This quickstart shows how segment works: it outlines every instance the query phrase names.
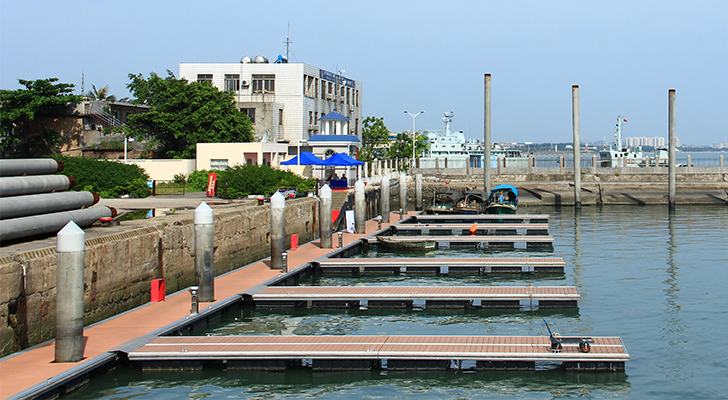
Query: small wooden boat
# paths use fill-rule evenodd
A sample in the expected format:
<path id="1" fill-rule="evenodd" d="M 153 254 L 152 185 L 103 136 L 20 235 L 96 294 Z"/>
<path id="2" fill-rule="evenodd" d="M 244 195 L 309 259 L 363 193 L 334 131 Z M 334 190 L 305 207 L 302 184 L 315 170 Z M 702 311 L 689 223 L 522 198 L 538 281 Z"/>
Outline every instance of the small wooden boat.
<path id="1" fill-rule="evenodd" d="M 477 214 L 485 212 L 487 201 L 487 195 L 484 190 L 476 189 L 467 190 L 455 207 L 456 212 L 463 214 Z"/>
<path id="2" fill-rule="evenodd" d="M 486 207 L 486 214 L 516 214 L 518 190 L 514 186 L 508 185 L 498 185 L 492 189 L 488 198 L 488 203 Z"/>
<path id="3" fill-rule="evenodd" d="M 448 189 L 440 192 L 436 192 L 433 198 L 433 202 L 431 206 L 424 209 L 426 214 L 449 214 L 456 213 L 455 206 L 462 197 L 462 195 L 457 191 Z"/>
<path id="4" fill-rule="evenodd" d="M 408 239 L 405 235 L 404 237 L 384 236 L 377 236 L 378 243 L 382 244 L 384 246 L 392 249 L 409 250 L 434 250 L 436 245 L 435 241 L 423 239 L 414 239 L 416 238 Z"/>

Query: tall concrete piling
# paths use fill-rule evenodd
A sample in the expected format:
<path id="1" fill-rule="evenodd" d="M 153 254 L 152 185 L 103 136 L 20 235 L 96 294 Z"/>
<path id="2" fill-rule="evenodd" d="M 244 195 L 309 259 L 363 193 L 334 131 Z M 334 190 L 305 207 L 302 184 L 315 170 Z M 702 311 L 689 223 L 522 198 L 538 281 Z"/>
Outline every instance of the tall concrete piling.
<path id="1" fill-rule="evenodd" d="M 488 194 L 491 188 L 490 175 L 491 141 L 491 74 L 485 74 L 484 79 L 484 154 L 483 158 L 484 172 L 484 185 L 483 190 Z"/>
<path id="2" fill-rule="evenodd" d="M 365 187 L 364 182 L 360 179 L 354 184 L 355 190 L 355 199 L 354 203 L 355 213 L 355 229 L 357 234 L 366 234 L 366 210 Z"/>
<path id="3" fill-rule="evenodd" d="M 195 254 L 195 277 L 198 288 L 198 298 L 200 302 L 214 302 L 214 220 L 213 211 L 207 203 L 203 202 L 194 210 L 194 232 Z"/>
<path id="4" fill-rule="evenodd" d="M 283 269 L 283 259 L 282 255 L 285 250 L 285 212 L 286 206 L 284 197 L 280 192 L 276 192 L 270 199 L 271 209 L 271 230 L 270 234 L 271 256 L 271 268 L 281 270 Z"/>
<path id="5" fill-rule="evenodd" d="M 401 172 L 399 176 L 399 185 L 400 203 L 400 207 L 406 214 L 407 206 L 407 178 L 405 173 Z"/>
<path id="6" fill-rule="evenodd" d="M 84 268 L 85 246 L 85 232 L 72 221 L 57 233 L 57 269 L 56 302 L 55 349 L 55 362 L 79 362 L 83 357 L 84 348 L 83 344 L 84 308 Z"/>
<path id="7" fill-rule="evenodd" d="M 382 220 L 385 224 L 390 222 L 390 178 L 386 174 L 382 176 L 380 190 L 380 196 L 381 210 Z"/>
<path id="8" fill-rule="evenodd" d="M 668 112 L 669 146 L 669 150 L 668 154 L 669 160 L 668 164 L 669 170 L 669 174 L 668 178 L 669 182 L 669 187 L 668 200 L 670 209 L 675 207 L 676 187 L 675 188 L 676 173 L 676 165 L 675 161 L 676 155 L 675 146 L 676 142 L 675 127 L 675 89 L 669 89 L 669 108 Z"/>
<path id="9" fill-rule="evenodd" d="M 572 85 L 572 113 L 573 135 L 573 147 L 574 169 L 574 205 L 577 209 L 581 207 L 581 184 L 580 141 L 579 98 L 579 85 Z"/>
<path id="10" fill-rule="evenodd" d="M 423 178 L 422 174 L 415 174 L 415 211 L 422 211 L 423 207 Z"/>
<path id="11" fill-rule="evenodd" d="M 332 240 L 332 204 L 333 198 L 332 191 L 328 184 L 325 184 L 320 191 L 320 210 L 319 208 L 320 216 L 320 242 L 321 248 L 329 249 L 333 247 Z"/>

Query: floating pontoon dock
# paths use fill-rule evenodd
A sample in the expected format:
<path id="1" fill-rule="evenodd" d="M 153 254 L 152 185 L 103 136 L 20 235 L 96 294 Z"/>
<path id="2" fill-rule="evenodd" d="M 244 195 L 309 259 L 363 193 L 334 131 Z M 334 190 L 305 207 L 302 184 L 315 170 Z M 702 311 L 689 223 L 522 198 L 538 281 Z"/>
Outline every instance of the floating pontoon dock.
<path id="1" fill-rule="evenodd" d="M 543 273 L 564 273 L 565 261 L 560 257 L 497 257 L 475 258 L 417 258 L 406 257 L 402 258 L 330 258 L 317 264 L 323 273 L 384 272 L 417 273 L 438 273 L 442 274 L 455 273 L 526 273 L 530 272 Z"/>
<path id="2" fill-rule="evenodd" d="M 399 232 L 418 232 L 423 235 L 436 234 L 461 235 L 468 235 L 472 234 L 481 235 L 548 235 L 549 224 L 515 223 L 473 223 L 469 224 L 465 223 L 404 223 L 396 225 L 391 228 Z"/>
<path id="3" fill-rule="evenodd" d="M 549 215 L 545 214 L 507 214 L 503 215 L 475 214 L 460 214 L 432 215 L 420 214 L 407 219 L 407 222 L 414 223 L 486 223 L 490 222 L 495 223 L 516 223 L 520 222 L 529 223 L 549 223 Z"/>
<path id="4" fill-rule="evenodd" d="M 428 235 L 414 236 L 408 235 L 406 236 L 385 236 L 390 242 L 399 243 L 430 241 L 437 243 L 437 247 L 442 249 L 454 246 L 467 247 L 471 246 L 482 247 L 553 247 L 553 237 L 545 235 L 520 235 L 516 236 L 508 235 L 439 236 Z M 373 244 L 377 244 L 377 237 L 367 238 L 368 243 Z"/>
<path id="5" fill-rule="evenodd" d="M 581 352 L 577 344 L 564 344 L 561 350 L 552 350 L 550 338 L 545 336 L 357 336 L 253 336 L 159 337 L 128 354 L 130 361 L 141 361 L 143 370 L 164 370 L 175 369 L 198 370 L 205 364 L 224 364 L 228 370 L 284 370 L 291 366 L 309 366 L 318 371 L 370 370 L 377 368 L 388 370 L 436 370 L 459 369 L 488 370 L 534 370 L 537 363 L 562 363 L 566 370 L 623 371 L 625 363 L 630 357 L 620 337 L 593 337 L 589 352 Z"/>
<path id="6" fill-rule="evenodd" d="M 575 286 L 551 286 L 545 287 L 525 286 L 343 286 L 272 286 L 251 295 L 252 302 L 256 307 L 291 308 L 297 307 L 312 308 L 342 308 L 359 307 L 363 309 L 370 308 L 468 308 L 472 307 L 491 308 L 514 308 L 524 310 L 533 310 L 541 308 L 576 308 L 580 294 Z"/>

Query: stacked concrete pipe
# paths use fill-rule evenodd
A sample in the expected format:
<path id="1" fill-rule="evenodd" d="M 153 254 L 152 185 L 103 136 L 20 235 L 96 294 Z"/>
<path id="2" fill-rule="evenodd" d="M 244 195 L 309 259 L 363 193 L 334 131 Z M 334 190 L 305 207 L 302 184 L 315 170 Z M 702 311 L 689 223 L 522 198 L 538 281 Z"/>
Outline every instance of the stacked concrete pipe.
<path id="1" fill-rule="evenodd" d="M 70 221 L 74 221 L 79 226 L 88 226 L 104 217 L 114 217 L 117 211 L 109 207 L 87 208 L 99 202 L 99 195 L 91 192 L 65 192 L 75 185 L 74 178 L 63 175 L 53 175 L 63 169 L 63 164 L 51 159 L 0 159 L 0 227 L 0 241 L 22 238 L 41 234 L 56 233 Z"/>

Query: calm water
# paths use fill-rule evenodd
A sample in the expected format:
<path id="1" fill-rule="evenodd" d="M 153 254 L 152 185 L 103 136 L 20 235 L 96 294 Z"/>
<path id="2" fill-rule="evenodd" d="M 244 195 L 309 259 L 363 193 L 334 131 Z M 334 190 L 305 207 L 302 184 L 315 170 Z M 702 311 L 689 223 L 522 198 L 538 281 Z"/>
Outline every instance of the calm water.
<path id="1" fill-rule="evenodd" d="M 554 251 L 537 254 L 563 256 L 568 263 L 564 276 L 413 277 L 382 275 L 357 279 L 345 276 L 316 277 L 301 284 L 342 285 L 372 284 L 455 285 L 521 285 L 525 282 L 541 285 L 576 285 L 582 294 L 578 310 L 538 312 L 472 310 L 422 311 L 316 311 L 266 312 L 246 309 L 206 332 L 220 335 L 243 334 L 306 334 L 329 335 L 364 334 L 469 334 L 518 335 L 547 334 L 540 317 L 544 316 L 559 333 L 622 337 L 632 357 L 623 373 L 569 373 L 559 370 L 520 372 L 418 372 L 396 373 L 365 372 L 315 373 L 307 370 L 267 373 L 207 369 L 201 372 L 145 373 L 138 370 L 118 369 L 91 382 L 66 398 L 117 399 L 235 398 L 264 399 L 312 398 L 329 399 L 469 399 L 524 398 L 530 399 L 611 398 L 659 399 L 668 398 L 728 398 L 728 206 L 678 207 L 672 216 L 664 206 L 634 207 L 586 207 L 576 216 L 573 208 L 531 208 L 522 212 L 551 214 L 551 233 L 555 239 Z M 503 254 L 485 250 L 452 250 L 448 256 Z"/>

